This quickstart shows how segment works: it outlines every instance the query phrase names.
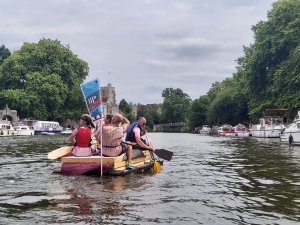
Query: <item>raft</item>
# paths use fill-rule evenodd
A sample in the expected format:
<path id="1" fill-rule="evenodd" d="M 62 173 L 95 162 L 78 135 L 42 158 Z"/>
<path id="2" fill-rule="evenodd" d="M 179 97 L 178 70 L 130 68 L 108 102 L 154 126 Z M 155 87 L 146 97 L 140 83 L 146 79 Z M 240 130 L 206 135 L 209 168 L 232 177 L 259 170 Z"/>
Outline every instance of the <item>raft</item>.
<path id="1" fill-rule="evenodd" d="M 153 168 L 154 163 L 149 152 L 150 151 L 133 150 L 132 164 L 136 167 L 132 169 L 126 169 L 127 163 L 127 159 L 126 154 L 121 155 L 116 157 L 106 157 L 97 155 L 95 156 L 83 157 L 69 156 L 60 158 L 61 163 L 61 167 L 54 171 L 62 174 L 63 175 L 73 175 L 92 174 L 101 175 L 101 162 L 102 164 L 102 175 L 120 176 L 125 175 L 131 173 L 143 173 L 149 171 Z"/>

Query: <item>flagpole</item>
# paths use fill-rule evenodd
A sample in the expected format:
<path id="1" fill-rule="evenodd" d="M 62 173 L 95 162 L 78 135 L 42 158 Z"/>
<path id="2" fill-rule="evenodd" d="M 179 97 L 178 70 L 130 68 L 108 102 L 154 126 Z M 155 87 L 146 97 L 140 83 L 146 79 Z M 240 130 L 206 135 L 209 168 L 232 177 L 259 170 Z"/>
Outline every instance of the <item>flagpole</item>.
<path id="1" fill-rule="evenodd" d="M 103 174 L 103 162 L 102 157 L 103 159 L 102 148 L 102 121 L 104 117 L 103 116 L 103 108 L 101 96 L 100 84 L 99 79 L 94 79 L 93 81 L 87 82 L 81 84 L 81 88 L 87 108 L 93 122 L 94 123 L 99 120 L 100 120 L 101 137 L 100 136 L 101 143 L 100 147 L 101 153 L 101 177 Z"/>
<path id="2" fill-rule="evenodd" d="M 102 119 L 100 122 L 101 135 L 100 138 L 101 142 L 100 147 L 101 155 L 100 153 L 101 157 L 101 178 L 103 175 L 103 155 L 102 151 L 103 147 L 103 130 Z"/>

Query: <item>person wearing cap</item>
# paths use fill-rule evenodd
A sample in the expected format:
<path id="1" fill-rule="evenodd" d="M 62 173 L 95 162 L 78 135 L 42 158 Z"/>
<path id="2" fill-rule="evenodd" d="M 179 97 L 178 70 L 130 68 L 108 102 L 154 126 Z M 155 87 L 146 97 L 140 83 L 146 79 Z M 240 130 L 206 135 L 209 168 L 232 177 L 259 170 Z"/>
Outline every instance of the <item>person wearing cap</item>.
<path id="1" fill-rule="evenodd" d="M 118 113 L 117 113 L 112 116 L 111 123 L 111 125 L 107 126 L 100 126 L 97 130 L 95 134 L 96 139 L 100 142 L 101 140 L 101 134 L 102 136 L 102 155 L 110 157 L 118 156 L 126 151 L 128 164 L 127 169 L 132 169 L 133 167 L 131 163 L 132 151 L 132 147 L 126 145 L 122 143 L 122 139 L 130 124 L 129 120 Z"/>
<path id="2" fill-rule="evenodd" d="M 72 150 L 72 154 L 75 156 L 83 157 L 84 156 L 91 156 L 92 154 L 92 150 L 90 146 L 92 144 L 90 144 L 92 136 L 93 128 L 95 128 L 91 118 L 88 114 L 84 114 L 80 117 L 80 121 L 79 123 L 80 127 L 73 130 L 72 134 L 68 137 L 68 141 L 73 144 L 74 144 L 74 148 Z"/>
<path id="3" fill-rule="evenodd" d="M 138 145 L 133 148 L 143 150 L 147 149 L 152 150 L 153 150 L 153 147 L 151 143 L 146 141 L 145 140 L 141 138 L 146 132 L 145 126 L 146 124 L 146 119 L 145 117 L 141 117 L 138 119 L 139 120 L 134 122 L 129 126 L 125 140 L 129 142 L 131 142 L 136 144 Z"/>

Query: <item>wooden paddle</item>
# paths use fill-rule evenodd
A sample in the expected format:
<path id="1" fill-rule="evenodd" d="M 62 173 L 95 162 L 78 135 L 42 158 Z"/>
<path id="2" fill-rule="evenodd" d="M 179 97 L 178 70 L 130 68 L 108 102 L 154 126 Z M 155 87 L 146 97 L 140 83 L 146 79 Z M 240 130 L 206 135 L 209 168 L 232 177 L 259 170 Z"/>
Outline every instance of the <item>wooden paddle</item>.
<path id="1" fill-rule="evenodd" d="M 143 148 L 142 149 L 151 151 L 159 157 L 159 158 L 164 159 L 168 161 L 172 160 L 173 152 L 163 149 L 156 149 L 152 150 L 150 149 L 144 148 L 136 144 L 135 144 L 128 142 L 122 142 L 122 143 L 134 146 L 138 146 L 139 148 Z"/>
<path id="2" fill-rule="evenodd" d="M 48 159 L 52 160 L 61 158 L 62 157 L 68 154 L 73 150 L 71 149 L 75 146 L 63 146 L 65 147 L 61 147 L 48 153 Z"/>

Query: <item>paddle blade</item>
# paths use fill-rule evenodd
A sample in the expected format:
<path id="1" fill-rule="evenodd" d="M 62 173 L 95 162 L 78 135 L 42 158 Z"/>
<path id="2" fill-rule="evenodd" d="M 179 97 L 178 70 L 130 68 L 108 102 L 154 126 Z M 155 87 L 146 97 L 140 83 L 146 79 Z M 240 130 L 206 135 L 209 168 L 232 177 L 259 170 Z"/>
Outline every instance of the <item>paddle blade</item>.
<path id="1" fill-rule="evenodd" d="M 153 171 L 156 173 L 161 171 L 161 165 L 158 160 L 155 160 L 154 163 L 153 167 Z"/>
<path id="2" fill-rule="evenodd" d="M 48 153 L 48 159 L 52 160 L 60 158 L 68 154 L 72 151 L 73 146 L 63 146 L 65 147 L 61 147 Z"/>
<path id="3" fill-rule="evenodd" d="M 155 149 L 154 152 L 159 158 L 164 159 L 168 161 L 170 161 L 172 159 L 173 153 L 173 152 L 163 149 Z"/>

